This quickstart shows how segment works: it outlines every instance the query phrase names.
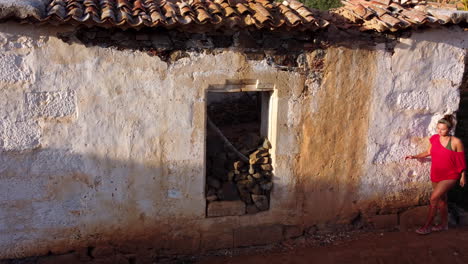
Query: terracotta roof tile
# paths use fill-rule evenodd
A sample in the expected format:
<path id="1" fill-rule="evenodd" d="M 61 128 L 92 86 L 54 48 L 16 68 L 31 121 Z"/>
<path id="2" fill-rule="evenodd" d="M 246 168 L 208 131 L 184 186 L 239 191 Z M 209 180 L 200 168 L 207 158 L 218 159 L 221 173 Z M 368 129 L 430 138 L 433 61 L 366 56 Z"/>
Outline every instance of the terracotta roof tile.
<path id="1" fill-rule="evenodd" d="M 385 23 L 390 27 L 395 27 L 402 23 L 399 19 L 395 18 L 388 14 L 383 14 L 379 19 Z"/>
<path id="2" fill-rule="evenodd" d="M 448 13 L 441 9 L 444 5 L 438 4 L 428 3 L 422 0 L 342 0 L 344 6 L 332 12 L 346 19 L 356 26 L 358 26 L 363 30 L 373 30 L 381 32 L 386 31 L 396 31 L 402 28 L 415 27 L 425 24 L 432 23 L 445 24 L 449 23 L 456 24 L 463 22 L 468 22 L 466 15 L 454 15 L 453 12 L 462 12 L 460 11 L 448 11 Z M 435 5 L 440 8 L 434 8 Z"/>
<path id="3" fill-rule="evenodd" d="M 329 11 L 321 11 L 310 9 L 297 0 L 285 0 L 281 2 L 275 2 L 271 0 L 49 0 L 46 11 L 40 19 L 40 22 L 65 23 L 80 23 L 88 25 L 99 25 L 107 27 L 137 28 L 148 27 L 183 27 L 192 30 L 196 29 L 209 30 L 222 27 L 231 29 L 252 27 L 256 28 L 296 30 L 315 30 L 327 27 L 332 21 L 342 28 L 357 27 L 362 30 L 387 31 L 396 31 L 403 28 L 414 27 L 430 23 L 445 24 L 454 24 L 466 22 L 468 16 L 453 14 L 455 6 L 435 3 L 428 3 L 422 0 L 343 0 L 343 7 Z M 441 9 L 452 9 L 450 11 Z"/>
<path id="4" fill-rule="evenodd" d="M 300 18 L 292 9 L 285 5 L 282 5 L 278 8 L 280 8 L 280 12 L 284 15 L 285 21 L 286 22 L 290 25 L 298 25 L 296 24 L 300 23 Z"/>
<path id="5" fill-rule="evenodd" d="M 291 0 L 280 3 L 269 0 L 51 0 L 48 5 L 47 12 L 41 21 L 48 21 L 56 23 L 66 23 L 70 22 L 90 24 L 97 24 L 110 27 L 168 27 L 190 25 L 194 26 L 211 25 L 230 27 L 240 27 L 273 28 L 284 27 L 289 28 L 293 27 L 303 30 L 322 28 L 327 26 L 328 22 L 315 15 L 311 10 L 296 0 Z"/>

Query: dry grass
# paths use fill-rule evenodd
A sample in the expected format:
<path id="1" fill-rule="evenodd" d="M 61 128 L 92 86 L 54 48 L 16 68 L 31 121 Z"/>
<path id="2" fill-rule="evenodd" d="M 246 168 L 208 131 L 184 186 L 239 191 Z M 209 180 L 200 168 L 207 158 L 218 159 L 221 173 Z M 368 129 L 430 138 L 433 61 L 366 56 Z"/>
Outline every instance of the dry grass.
<path id="1" fill-rule="evenodd" d="M 468 11 L 468 0 L 461 0 L 461 2 L 463 5 L 463 9 L 464 11 Z"/>

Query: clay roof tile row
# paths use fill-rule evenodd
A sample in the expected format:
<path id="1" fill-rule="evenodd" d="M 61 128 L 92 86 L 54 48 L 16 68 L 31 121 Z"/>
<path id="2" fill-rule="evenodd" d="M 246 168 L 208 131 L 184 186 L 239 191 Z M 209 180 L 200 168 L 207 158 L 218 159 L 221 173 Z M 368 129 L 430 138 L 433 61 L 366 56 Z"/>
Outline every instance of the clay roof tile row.
<path id="1" fill-rule="evenodd" d="M 326 26 L 327 22 L 313 15 L 312 11 L 299 2 L 294 0 L 283 3 L 274 2 L 269 0 L 191 0 L 187 1 L 181 0 L 51 0 L 47 7 L 47 12 L 42 21 L 64 23 L 69 21 L 74 22 L 107 26 L 128 27 L 165 27 L 191 25 L 197 26 L 206 24 L 242 28 L 253 26 L 258 28 L 299 27 L 304 30 L 309 29 L 315 29 Z"/>
<path id="2" fill-rule="evenodd" d="M 468 16 L 453 16 L 454 13 L 464 13 L 461 11 L 455 11 L 454 6 L 435 3 L 418 0 L 374 0 L 370 1 L 362 0 L 342 0 L 345 6 L 336 12 L 342 14 L 344 18 L 354 21 L 356 25 L 360 25 L 362 30 L 389 31 L 396 31 L 410 27 L 416 27 L 420 25 L 433 23 L 442 24 L 458 24 L 462 22 L 468 22 Z M 442 9 L 451 9 L 450 14 L 437 12 Z M 343 12 L 344 9 L 348 12 Z"/>
<path id="3" fill-rule="evenodd" d="M 57 23 L 78 23 L 111 27 L 139 28 L 146 27 L 181 27 L 188 26 L 192 27 L 203 26 L 215 29 L 219 27 L 236 28 L 254 27 L 259 29 L 264 28 L 273 30 L 281 28 L 299 30 L 315 30 L 327 27 L 331 22 L 327 20 L 331 15 L 347 24 L 346 27 L 355 26 L 362 30 L 389 31 L 395 31 L 428 23 L 449 24 L 457 24 L 466 21 L 468 16 L 455 16 L 451 13 L 437 11 L 443 9 L 457 9 L 453 6 L 431 3 L 421 0 L 342 0 L 343 7 L 328 12 L 310 9 L 297 0 L 286 0 L 282 2 L 274 2 L 270 0 L 50 0 L 47 6 L 47 12 L 39 21 Z"/>

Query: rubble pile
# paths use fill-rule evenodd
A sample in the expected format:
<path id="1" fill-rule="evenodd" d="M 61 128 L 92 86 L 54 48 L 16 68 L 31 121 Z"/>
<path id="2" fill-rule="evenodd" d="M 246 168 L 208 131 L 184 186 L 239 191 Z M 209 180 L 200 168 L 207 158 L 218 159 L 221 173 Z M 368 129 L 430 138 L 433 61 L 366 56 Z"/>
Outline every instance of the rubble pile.
<path id="1" fill-rule="evenodd" d="M 248 163 L 241 160 L 237 160 L 228 165 L 230 168 L 226 175 L 221 175 L 221 178 L 214 175 L 207 177 L 207 195 L 206 199 L 210 202 L 220 200 L 225 200 L 229 201 L 241 199 L 246 205 L 246 213 L 250 214 L 262 211 L 268 210 L 269 206 L 269 196 L 273 186 L 272 179 L 272 170 L 271 159 L 269 151 L 271 145 L 268 139 L 264 139 L 264 143 L 248 155 L 249 159 Z"/>

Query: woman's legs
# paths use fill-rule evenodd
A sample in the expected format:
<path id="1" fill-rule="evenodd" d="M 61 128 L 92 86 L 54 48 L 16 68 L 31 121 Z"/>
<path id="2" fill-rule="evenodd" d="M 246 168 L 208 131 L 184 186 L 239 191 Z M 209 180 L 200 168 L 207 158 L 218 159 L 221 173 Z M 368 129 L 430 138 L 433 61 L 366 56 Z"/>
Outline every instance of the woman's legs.
<path id="1" fill-rule="evenodd" d="M 442 210 L 446 210 L 446 203 L 445 201 L 446 197 L 446 193 L 456 184 L 457 180 L 445 180 L 437 183 L 433 185 L 434 189 L 431 195 L 430 202 L 430 207 L 426 221 L 423 227 L 417 230 L 422 231 L 427 231 L 432 224 L 435 215 L 440 203 L 443 207 Z M 444 221 L 444 216 L 442 213 L 442 221 Z M 420 233 L 429 233 L 427 232 L 417 232 Z M 446 219 L 448 220 L 448 216 Z"/>
<path id="2" fill-rule="evenodd" d="M 440 217 L 441 222 L 440 223 L 436 228 L 442 230 L 447 228 L 448 226 L 448 210 L 447 197 L 447 193 L 445 193 L 441 198 L 439 202 L 438 207 L 440 215 L 441 219 Z"/>

